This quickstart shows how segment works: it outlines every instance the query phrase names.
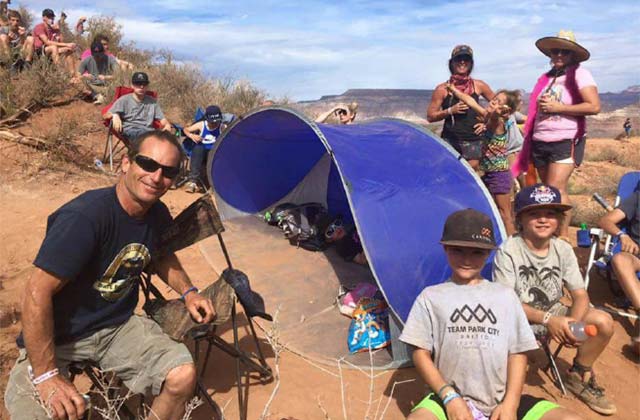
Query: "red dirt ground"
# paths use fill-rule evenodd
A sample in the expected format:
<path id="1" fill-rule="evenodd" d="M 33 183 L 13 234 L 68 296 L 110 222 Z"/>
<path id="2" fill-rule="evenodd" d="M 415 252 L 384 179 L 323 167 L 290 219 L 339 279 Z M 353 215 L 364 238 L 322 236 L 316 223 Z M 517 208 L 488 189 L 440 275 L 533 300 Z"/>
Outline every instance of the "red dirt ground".
<path id="1" fill-rule="evenodd" d="M 83 191 L 112 184 L 116 180 L 91 169 L 92 159 L 101 155 L 105 132 L 98 122 L 98 110 L 89 104 L 76 102 L 64 107 L 40 111 L 27 124 L 15 130 L 24 134 L 42 136 L 56 127 L 56 121 L 74 119 L 78 130 L 85 133 L 74 140 L 79 146 L 80 166 L 52 161 L 52 155 L 11 143 L 0 142 L 0 284 L 0 391 L 3 396 L 9 371 L 17 354 L 14 339 L 20 329 L 20 302 L 22 286 L 33 270 L 31 263 L 43 238 L 48 214 Z M 260 417 L 271 395 L 276 393 L 265 418 L 278 419 L 290 416 L 299 419 L 359 418 L 404 418 L 424 392 L 424 386 L 413 368 L 374 373 L 375 378 L 371 380 L 369 372 L 344 369 L 341 374 L 338 369 L 315 366 L 299 356 L 284 350 L 278 364 L 279 380 L 265 385 L 254 383 L 250 386 L 249 419 L 256 419 Z M 618 407 L 617 419 L 630 420 L 640 418 L 640 372 L 638 362 L 630 353 L 627 345 L 631 326 L 626 320 L 615 317 L 615 336 L 595 366 L 599 380 Z M 232 359 L 220 352 L 215 352 L 204 382 L 229 418 L 238 418 L 237 399 Z M 571 396 L 564 399 L 541 368 L 545 362 L 544 355 L 538 351 L 532 359 L 525 389 L 528 393 L 554 400 L 578 412 L 585 418 L 600 417 Z M 200 253 L 196 245 L 179 253 L 181 260 L 197 286 L 205 287 L 205 280 L 215 275 Z M 613 162 L 586 163 L 577 178 L 588 186 L 593 184 L 595 178 L 626 172 Z M 196 198 L 182 191 L 171 191 L 164 198 L 175 215 Z M 623 148 L 637 151 L 640 146 L 640 137 L 623 144 L 612 140 L 591 140 L 588 149 Z M 612 301 L 608 289 L 599 278 L 594 278 L 590 294 L 595 302 Z M 565 349 L 560 354 L 560 368 L 567 369 L 573 351 Z M 205 408 L 195 412 L 195 418 L 210 418 L 210 414 Z M 1 398 L 0 418 L 8 418 Z M 587 202 L 587 190 L 576 201 L 582 204 Z M 273 352 L 268 350 L 270 366 L 274 366 Z M 585 253 L 580 253 L 581 260 L 586 261 Z"/>

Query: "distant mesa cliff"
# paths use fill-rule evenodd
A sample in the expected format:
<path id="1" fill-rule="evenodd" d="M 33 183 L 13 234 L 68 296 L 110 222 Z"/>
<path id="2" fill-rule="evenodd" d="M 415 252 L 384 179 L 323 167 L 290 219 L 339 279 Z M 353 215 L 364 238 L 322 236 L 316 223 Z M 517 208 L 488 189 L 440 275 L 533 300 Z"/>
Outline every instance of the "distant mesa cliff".
<path id="1" fill-rule="evenodd" d="M 401 118 L 422 125 L 427 125 L 426 116 L 426 108 L 430 102 L 433 90 L 427 89 L 351 89 L 339 95 L 326 95 L 317 100 L 297 102 L 294 106 L 313 118 L 335 105 L 341 103 L 349 103 L 355 101 L 359 103 L 358 117 L 357 121 L 361 121 L 383 117 Z M 614 136 L 618 134 L 626 117 L 631 117 L 633 126 L 640 129 L 640 85 L 634 85 L 618 93 L 600 93 L 602 111 L 597 117 L 589 117 L 588 127 L 590 136 Z M 439 133 L 441 124 L 429 124 L 430 128 Z M 528 92 L 525 96 L 525 103 L 522 110 L 527 110 Z"/>

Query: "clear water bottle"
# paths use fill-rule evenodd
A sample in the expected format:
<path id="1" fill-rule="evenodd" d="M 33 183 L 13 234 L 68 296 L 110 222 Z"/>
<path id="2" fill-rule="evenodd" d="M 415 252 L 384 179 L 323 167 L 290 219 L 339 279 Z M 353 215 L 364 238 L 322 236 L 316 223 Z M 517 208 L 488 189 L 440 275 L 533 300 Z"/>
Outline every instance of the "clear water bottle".
<path id="1" fill-rule="evenodd" d="M 94 161 L 94 165 L 96 168 L 97 169 L 104 172 L 105 170 L 103 163 L 100 159 L 96 158 Z"/>
<path id="2" fill-rule="evenodd" d="M 581 322 L 570 323 L 570 329 L 572 333 L 578 341 L 585 341 L 587 338 L 597 336 L 597 326 L 590 324 L 585 324 Z"/>

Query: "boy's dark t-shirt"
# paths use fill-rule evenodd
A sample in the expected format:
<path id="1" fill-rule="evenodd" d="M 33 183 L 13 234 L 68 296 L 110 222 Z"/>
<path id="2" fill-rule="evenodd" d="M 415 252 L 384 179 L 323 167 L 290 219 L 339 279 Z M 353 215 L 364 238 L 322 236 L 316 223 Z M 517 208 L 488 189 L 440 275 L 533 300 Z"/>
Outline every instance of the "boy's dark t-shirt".
<path id="1" fill-rule="evenodd" d="M 627 232 L 633 241 L 640 244 L 640 191 L 636 191 L 630 196 L 622 201 L 618 207 L 625 215 Z"/>
<path id="2" fill-rule="evenodd" d="M 355 256 L 363 251 L 362 245 L 358 234 L 354 226 L 345 226 L 345 236 L 336 242 L 336 250 L 339 255 L 347 261 L 352 261 L 355 257 Z"/>
<path id="3" fill-rule="evenodd" d="M 116 195 L 115 186 L 86 192 L 55 211 L 48 218 L 46 235 L 33 265 L 49 273 L 69 281 L 53 298 L 54 324 L 54 338 L 57 345 L 79 340 L 107 327 L 119 325 L 127 321 L 133 313 L 138 301 L 138 279 L 156 251 L 155 244 L 164 228 L 168 226 L 172 219 L 167 207 L 159 201 L 153 205 L 142 219 L 136 219 L 128 215 L 121 206 Z M 18 346 L 24 347 L 21 333 L 17 341 Z"/>

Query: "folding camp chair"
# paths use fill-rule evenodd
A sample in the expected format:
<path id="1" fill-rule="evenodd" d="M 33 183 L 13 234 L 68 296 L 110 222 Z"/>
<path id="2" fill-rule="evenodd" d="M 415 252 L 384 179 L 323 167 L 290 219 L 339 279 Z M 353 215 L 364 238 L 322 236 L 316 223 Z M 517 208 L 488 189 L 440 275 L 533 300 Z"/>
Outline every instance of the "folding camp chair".
<path id="1" fill-rule="evenodd" d="M 121 133 L 116 132 L 112 127 L 112 119 L 103 119 L 103 123 L 108 129 L 107 137 L 103 154 L 102 163 L 109 159 L 109 169 L 112 173 L 114 169 L 114 160 L 124 152 L 130 148 L 130 141 Z M 104 115 L 110 110 L 116 100 L 125 95 L 133 92 L 133 87 L 117 86 L 115 92 L 114 97 L 111 103 L 107 105 L 102 109 L 101 114 Z M 146 95 L 147 95 L 157 100 L 157 93 L 152 91 L 147 91 Z M 161 128 L 159 120 L 154 120 L 153 124 L 154 128 L 158 129 Z M 116 170 L 119 166 L 119 163 L 116 167 Z"/>
<path id="2" fill-rule="evenodd" d="M 601 229 L 591 229 L 591 249 L 587 266 L 585 272 L 585 288 L 588 288 L 590 277 L 590 272 L 593 266 L 596 266 L 607 278 L 610 284 L 614 283 L 613 274 L 613 270 L 611 266 L 611 260 L 613 256 L 620 251 L 620 245 L 615 237 L 607 234 Z M 635 172 L 630 172 L 624 175 L 619 182 L 617 194 L 612 208 L 600 195 L 594 193 L 594 199 L 602 206 L 609 211 L 618 206 L 620 202 L 636 191 L 640 190 L 640 171 Z M 626 312 L 605 307 L 600 307 L 602 309 L 614 314 L 633 319 L 638 319 L 637 315 Z M 599 246 L 600 242 L 603 238 L 605 239 L 604 250 L 602 256 L 596 260 L 596 252 Z M 627 226 L 618 226 L 625 232 Z M 637 273 L 639 280 L 640 278 L 640 273 Z"/>
<path id="3" fill-rule="evenodd" d="M 159 322 L 165 331 L 175 339 L 191 338 L 194 343 L 195 363 L 199 362 L 201 343 L 207 343 L 204 360 L 197 382 L 198 391 L 212 407 L 217 407 L 202 384 L 202 375 L 206 370 L 211 351 L 214 346 L 235 358 L 240 418 L 246 420 L 249 379 L 252 373 L 257 373 L 262 383 L 271 381 L 273 376 L 261 349 L 252 318 L 256 316 L 271 321 L 272 317 L 265 312 L 263 299 L 250 289 L 248 278 L 241 271 L 234 269 L 221 234 L 224 229 L 209 193 L 205 194 L 176 217 L 172 225 L 161 237 L 159 245 L 159 254 L 175 252 L 213 234 L 217 235 L 219 243 L 228 267 L 218 280 L 200 293 L 211 298 L 216 307 L 217 317 L 212 324 L 204 325 L 196 325 L 188 316 L 176 317 L 176 311 L 169 309 L 171 305 L 179 307 L 186 313 L 183 303 L 175 300 L 167 301 L 153 284 L 148 275 L 142 285 L 146 302 L 144 308 L 151 317 Z M 257 353 L 246 352 L 239 346 L 239 329 L 236 303 L 241 303 Z M 233 344 L 228 343 L 217 334 L 217 326 L 229 319 L 232 321 Z"/>
<path id="4" fill-rule="evenodd" d="M 546 372 L 551 370 L 551 374 L 552 378 L 555 382 L 557 387 L 562 391 L 563 395 L 567 395 L 567 391 L 559 371 L 556 361 L 558 355 L 563 348 L 562 344 L 558 345 L 555 352 L 552 352 L 550 346 L 550 337 L 547 335 L 536 335 L 536 339 L 543 350 L 547 358 L 548 363 L 542 370 Z"/>

